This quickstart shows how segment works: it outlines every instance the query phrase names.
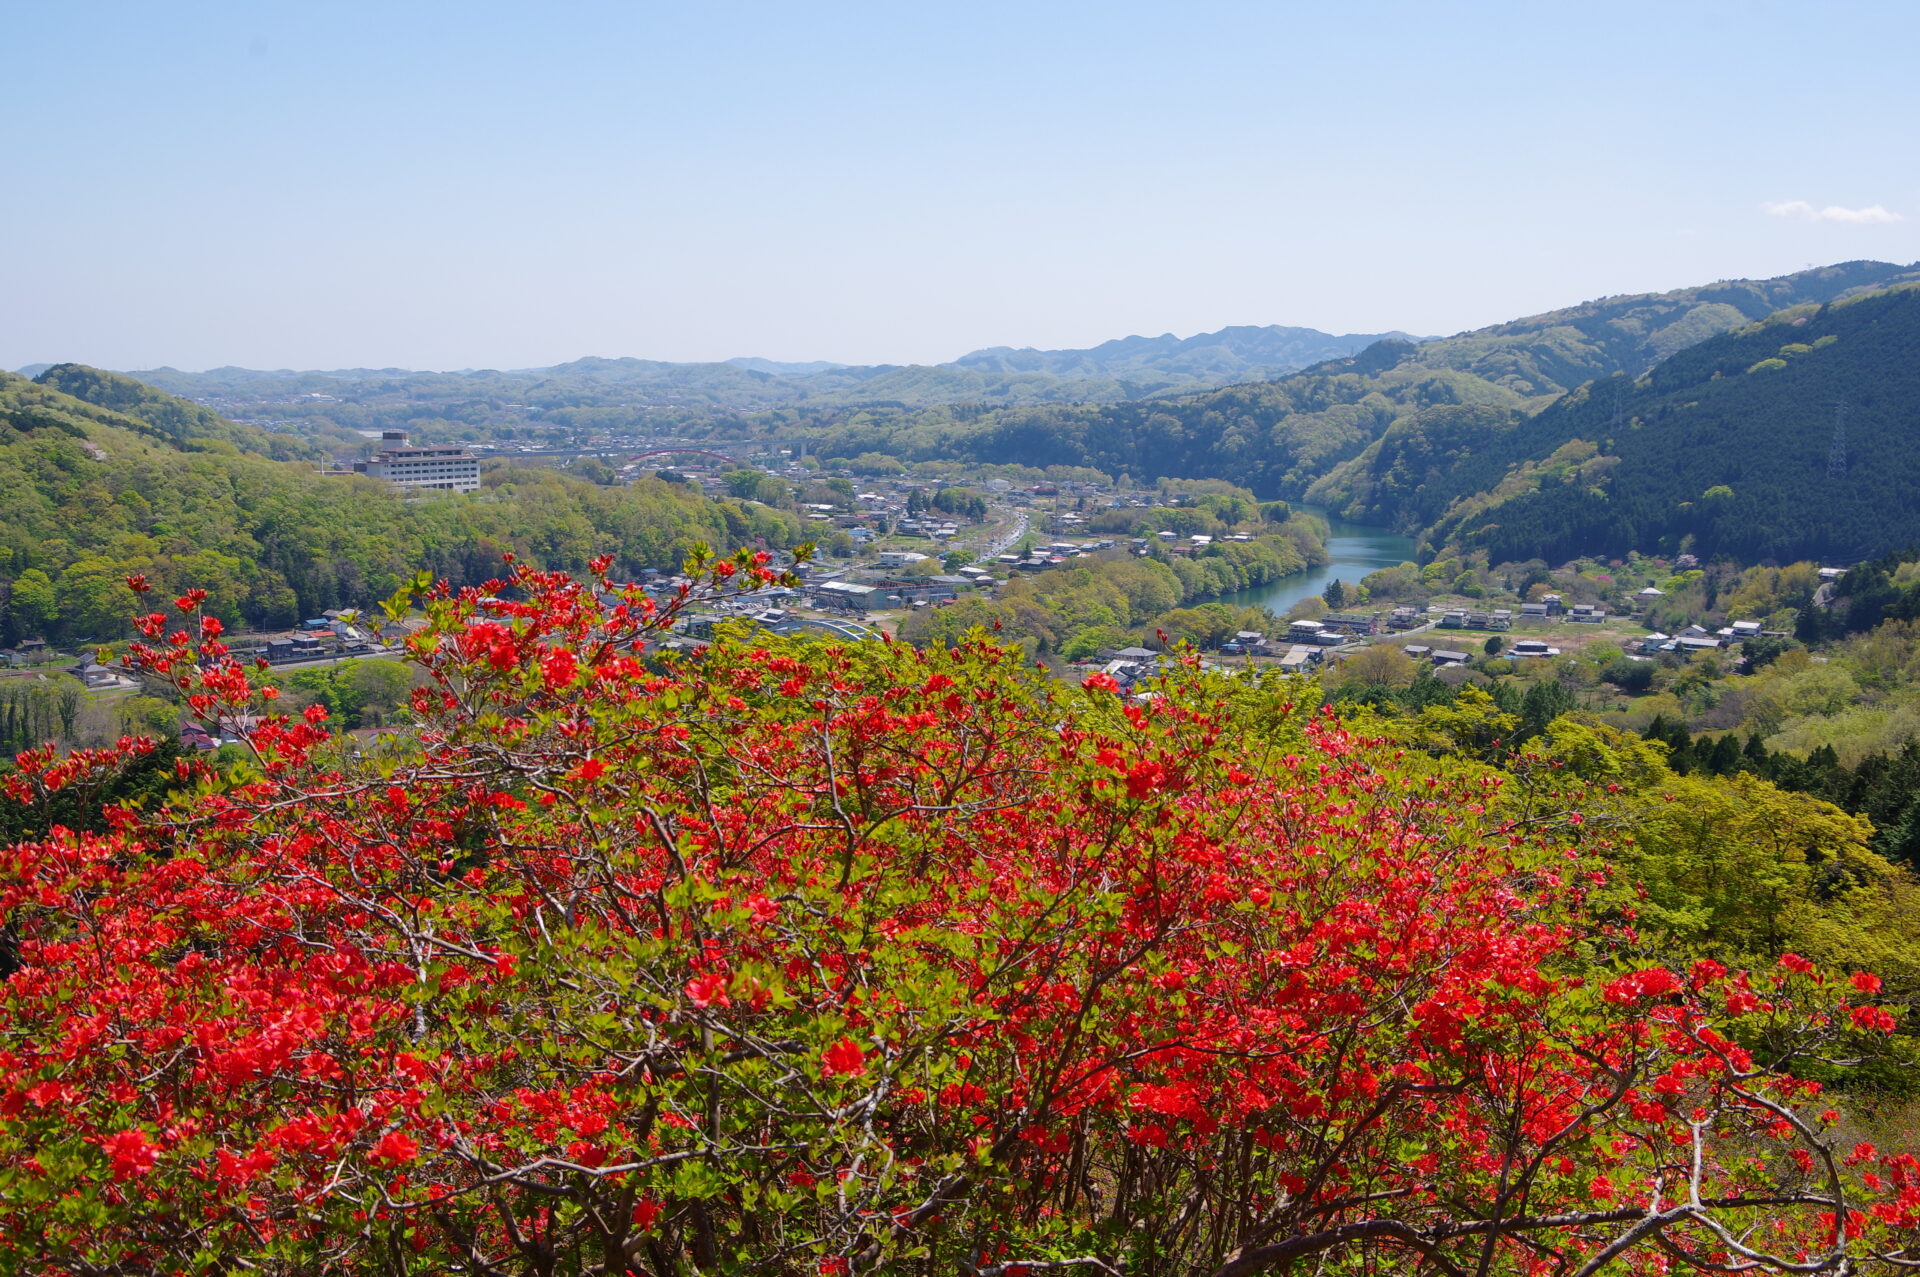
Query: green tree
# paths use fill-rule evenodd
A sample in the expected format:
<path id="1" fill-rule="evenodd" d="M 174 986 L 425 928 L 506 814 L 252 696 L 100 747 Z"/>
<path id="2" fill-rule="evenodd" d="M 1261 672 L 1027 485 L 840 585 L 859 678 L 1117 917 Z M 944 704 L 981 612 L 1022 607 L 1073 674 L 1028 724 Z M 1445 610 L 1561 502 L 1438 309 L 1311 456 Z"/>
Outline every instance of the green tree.
<path id="1" fill-rule="evenodd" d="M 170 739 L 178 734 L 183 708 L 163 699 L 144 695 L 135 695 L 120 699 L 115 707 L 125 731 L 131 734 Z"/>
<path id="2" fill-rule="evenodd" d="M 1083 662 L 1093 658 L 1103 651 L 1114 650 L 1133 645 L 1135 637 L 1117 626 L 1091 626 L 1076 633 L 1063 644 L 1060 650 L 1061 657 L 1070 662 Z"/>
<path id="3" fill-rule="evenodd" d="M 58 582 L 60 628 L 65 635 L 85 639 L 106 639 L 125 632 L 131 597 L 125 585 L 126 570 L 121 565 L 97 556 L 89 556 L 66 567 Z"/>
<path id="4" fill-rule="evenodd" d="M 266 569 L 259 572 L 249 590 L 245 611 L 252 623 L 264 629 L 285 629 L 300 621 L 298 597 L 281 573 L 272 569 Z"/>
<path id="5" fill-rule="evenodd" d="M 59 616 L 59 605 L 54 585 L 46 573 L 37 568 L 31 568 L 22 573 L 13 583 L 9 600 L 9 626 L 18 637 L 44 636 L 51 631 Z"/>
<path id="6" fill-rule="evenodd" d="M 1655 667 L 1651 661 L 1634 661 L 1623 657 L 1607 664 L 1601 672 L 1602 679 L 1626 691 L 1636 693 L 1645 692 L 1651 688 L 1655 674 Z"/>
<path id="7" fill-rule="evenodd" d="M 1747 640 L 1741 645 L 1749 671 L 1756 671 L 1772 663 L 1787 652 L 1800 646 L 1794 639 L 1783 636 L 1762 636 Z"/>
<path id="8" fill-rule="evenodd" d="M 355 726 L 384 726 L 406 705 L 415 681 L 412 667 L 393 660 L 364 659 L 348 663 L 337 680 L 341 687 L 341 701 Z"/>
<path id="9" fill-rule="evenodd" d="M 1898 825 L 1886 833 L 1884 841 L 1888 858 L 1904 865 L 1911 869 L 1920 869 L 1920 800 L 1909 804 Z"/>
<path id="10" fill-rule="evenodd" d="M 1548 677 L 1537 680 L 1530 686 L 1522 699 L 1520 717 L 1520 729 L 1524 739 L 1541 736 L 1555 719 L 1574 708 L 1575 703 L 1572 693 L 1556 678 Z"/>
<path id="11" fill-rule="evenodd" d="M 724 474 L 722 478 L 730 495 L 744 500 L 756 500 L 769 505 L 785 505 L 789 495 L 786 485 L 773 476 L 749 467 L 744 467 Z"/>
<path id="12" fill-rule="evenodd" d="M 1419 667 L 1397 646 L 1386 644 L 1372 644 L 1357 651 L 1334 667 L 1333 673 L 1339 678 L 1343 692 L 1353 688 L 1370 687 L 1397 689 L 1409 687 L 1419 674 Z"/>

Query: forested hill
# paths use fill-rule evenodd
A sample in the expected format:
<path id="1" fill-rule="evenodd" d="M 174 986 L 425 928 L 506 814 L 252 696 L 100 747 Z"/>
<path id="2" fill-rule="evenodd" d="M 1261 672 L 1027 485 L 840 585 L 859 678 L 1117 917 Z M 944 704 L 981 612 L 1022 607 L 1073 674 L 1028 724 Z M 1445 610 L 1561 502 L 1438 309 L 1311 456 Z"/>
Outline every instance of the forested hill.
<path id="1" fill-rule="evenodd" d="M 286 460 L 319 457 L 319 451 L 293 437 L 234 423 L 198 405 L 164 393 L 130 378 L 76 364 L 49 365 L 32 380 L 0 370 L 0 444 L 14 442 L 38 431 L 54 431 L 77 439 L 86 437 L 89 424 L 127 431 L 159 444 L 182 450 L 208 450 L 217 442 L 245 452 Z"/>
<path id="2" fill-rule="evenodd" d="M 629 487 L 596 487 L 549 470 L 504 468 L 487 474 L 481 493 L 413 497 L 372 479 L 318 474 L 309 461 L 272 459 L 276 450 L 302 456 L 299 443 L 240 425 L 115 376 L 73 364 L 43 371 L 41 383 L 0 372 L 0 647 L 31 636 L 74 644 L 120 637 L 135 606 L 123 579 L 138 572 L 169 594 L 195 587 L 208 590 L 208 609 L 229 623 L 284 627 L 329 607 L 369 606 L 424 568 L 460 584 L 480 583 L 499 571 L 504 550 L 544 565 L 577 570 L 602 550 L 616 553 L 619 571 L 676 567 L 692 544 L 788 546 L 801 539 L 805 525 L 789 513 L 758 505 L 709 500 L 688 486 L 648 479 Z"/>
<path id="3" fill-rule="evenodd" d="M 1142 479 L 1166 475 L 1230 478 L 1263 494 L 1324 500 L 1375 521 L 1393 522 L 1396 491 L 1371 501 L 1376 441 L 1435 422 L 1438 452 L 1467 448 L 1588 380 L 1622 372 L 1637 375 L 1673 353 L 1788 306 L 1825 301 L 1919 277 L 1920 269 L 1875 262 L 1852 262 L 1761 281 L 1729 281 L 1668 293 L 1614 297 L 1425 343 L 1384 340 L 1358 353 L 1268 383 L 1238 385 L 1202 394 L 1105 405 L 848 414 L 819 426 L 821 455 L 890 451 L 909 457 L 953 456 L 1036 465 L 1085 465 Z M 1408 483 L 1384 464 L 1379 474 L 1405 488 Z"/>
<path id="4" fill-rule="evenodd" d="M 1647 551 L 1729 554 L 1744 561 L 1816 559 L 1843 563 L 1920 541 L 1920 284 L 1821 306 L 1799 306 L 1684 351 L 1637 380 L 1621 376 L 1586 387 L 1516 427 L 1481 440 L 1476 455 L 1436 480 L 1429 499 L 1447 498 L 1448 508 L 1428 532 L 1433 541 L 1486 550 L 1494 561 Z M 1837 415 L 1844 429 L 1843 457 L 1834 448 Z"/>

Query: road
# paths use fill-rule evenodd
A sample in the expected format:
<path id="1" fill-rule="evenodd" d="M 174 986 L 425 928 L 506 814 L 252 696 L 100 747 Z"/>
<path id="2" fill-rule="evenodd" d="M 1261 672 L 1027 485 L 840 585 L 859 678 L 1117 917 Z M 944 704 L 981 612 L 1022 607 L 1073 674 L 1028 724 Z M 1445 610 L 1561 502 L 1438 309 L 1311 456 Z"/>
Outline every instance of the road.
<path id="1" fill-rule="evenodd" d="M 988 549 L 976 559 L 976 562 L 987 562 L 1006 552 L 1008 547 L 1018 543 L 1027 533 L 1030 525 L 1030 511 L 1022 509 L 1017 512 L 1016 525 L 1011 532 L 991 543 Z"/>

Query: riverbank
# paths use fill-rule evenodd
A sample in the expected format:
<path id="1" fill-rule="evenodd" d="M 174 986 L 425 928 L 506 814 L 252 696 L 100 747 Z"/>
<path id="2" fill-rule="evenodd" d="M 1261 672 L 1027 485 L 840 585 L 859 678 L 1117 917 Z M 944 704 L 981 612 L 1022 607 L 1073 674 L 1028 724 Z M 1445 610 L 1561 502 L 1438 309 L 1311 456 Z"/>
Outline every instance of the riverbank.
<path id="1" fill-rule="evenodd" d="M 1328 525 L 1326 564 L 1258 586 L 1219 595 L 1209 601 L 1265 609 L 1281 616 L 1301 599 L 1322 593 L 1333 580 L 1356 583 L 1369 573 L 1415 559 L 1416 547 L 1414 540 L 1378 528 L 1347 522 L 1315 507 L 1295 506 L 1296 511 L 1313 516 Z"/>

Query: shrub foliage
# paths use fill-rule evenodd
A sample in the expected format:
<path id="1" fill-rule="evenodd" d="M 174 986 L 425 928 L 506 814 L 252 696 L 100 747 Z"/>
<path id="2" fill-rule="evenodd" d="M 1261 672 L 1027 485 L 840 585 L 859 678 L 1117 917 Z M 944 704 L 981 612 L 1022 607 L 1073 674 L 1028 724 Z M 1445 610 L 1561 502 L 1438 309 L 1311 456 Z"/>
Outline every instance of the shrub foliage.
<path id="1" fill-rule="evenodd" d="M 1288 699 L 1289 684 L 1178 668 L 1148 702 L 1048 682 L 984 639 L 946 650 L 720 640 L 690 656 L 653 646 L 670 615 L 633 590 L 519 568 L 485 589 L 423 588 L 412 743 L 377 753 L 329 736 L 322 707 L 249 727 L 256 764 L 224 777 L 184 761 L 168 801 L 115 811 L 106 833 L 52 832 L 0 854 L 8 972 L 0 1004 L 0 1268 L 63 1273 L 204 1272 L 1239 1274 L 1293 1270 L 1575 1273 L 1759 1267 L 1834 1272 L 1903 1246 L 1920 1199 L 1920 1164 L 1904 1155 L 1839 1150 L 1804 1061 L 1849 1055 L 1893 1027 L 1870 974 L 1832 980 L 1796 957 L 1758 974 L 1666 961 L 1604 904 L 1604 873 L 1578 849 L 1578 817 L 1517 818 L 1494 771 L 1395 747 Z M 217 721 L 268 708 L 189 595 L 147 617 L 132 661 Z M 146 746 L 22 758 L 15 798 L 82 792 Z M 703 592 L 732 592 L 773 575 L 748 555 L 693 564 Z"/>

